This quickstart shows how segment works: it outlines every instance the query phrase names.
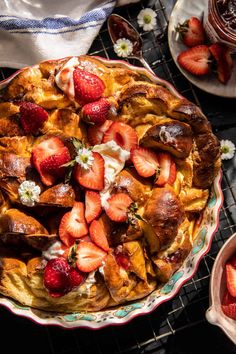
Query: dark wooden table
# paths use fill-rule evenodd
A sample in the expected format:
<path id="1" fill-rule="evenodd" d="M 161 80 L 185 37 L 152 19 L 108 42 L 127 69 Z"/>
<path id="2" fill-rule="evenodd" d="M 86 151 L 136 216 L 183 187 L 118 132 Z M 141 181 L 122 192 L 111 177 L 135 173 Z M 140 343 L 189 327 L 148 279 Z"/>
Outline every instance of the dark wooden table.
<path id="1" fill-rule="evenodd" d="M 210 251 L 202 260 L 195 276 L 183 286 L 178 295 L 172 300 L 162 305 L 150 315 L 143 316 L 135 319 L 125 326 L 111 327 L 97 331 L 92 331 L 83 329 L 65 330 L 55 327 L 42 327 L 30 321 L 12 314 L 4 308 L 0 308 L 1 338 L 1 348 L 10 353 L 20 352 L 24 353 L 43 354 L 89 354 L 156 353 L 162 354 L 209 353 L 236 353 L 236 348 L 228 339 L 219 328 L 211 325 L 205 320 L 205 312 L 208 307 L 209 297 L 209 279 L 214 259 L 223 244 L 236 230 L 236 156 L 234 159 L 223 163 L 223 175 L 222 186 L 225 198 L 223 207 L 220 214 L 220 227 L 216 234 Z M 145 7 L 151 7 L 157 12 L 158 29 L 154 32 L 141 32 L 144 44 L 144 56 L 158 76 L 172 82 L 177 89 L 185 96 L 199 105 L 212 123 L 214 131 L 220 139 L 231 139 L 236 145 L 236 100 L 220 98 L 206 93 L 192 86 L 181 74 L 176 67 L 170 54 L 167 41 L 167 33 L 168 19 L 175 0 L 149 0 L 114 10 L 119 14 L 130 20 L 137 29 L 137 16 L 140 10 Z M 112 59 L 117 59 L 112 46 L 105 24 L 91 47 L 90 53 Z M 10 75 L 13 69 L 0 70 L 0 80 Z"/>

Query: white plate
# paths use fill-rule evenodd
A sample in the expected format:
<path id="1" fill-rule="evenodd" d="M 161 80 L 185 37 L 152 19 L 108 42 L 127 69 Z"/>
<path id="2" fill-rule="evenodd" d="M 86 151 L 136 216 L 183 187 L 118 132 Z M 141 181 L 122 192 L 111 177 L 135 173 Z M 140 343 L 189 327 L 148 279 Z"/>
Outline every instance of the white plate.
<path id="1" fill-rule="evenodd" d="M 189 81 L 202 90 L 215 95 L 225 97 L 232 98 L 236 98 L 236 61 L 234 58 L 234 69 L 231 77 L 227 84 L 225 85 L 219 82 L 215 74 L 210 74 L 204 77 L 198 77 L 194 76 L 183 69 L 179 65 L 177 61 L 177 57 L 181 51 L 188 49 L 180 40 L 178 35 L 175 30 L 178 23 L 183 23 L 187 19 L 193 16 L 200 18 L 204 18 L 203 17 L 204 12 L 208 11 L 208 0 L 178 0 L 172 12 L 169 20 L 168 35 L 168 40 L 171 54 L 175 63 L 181 72 Z"/>

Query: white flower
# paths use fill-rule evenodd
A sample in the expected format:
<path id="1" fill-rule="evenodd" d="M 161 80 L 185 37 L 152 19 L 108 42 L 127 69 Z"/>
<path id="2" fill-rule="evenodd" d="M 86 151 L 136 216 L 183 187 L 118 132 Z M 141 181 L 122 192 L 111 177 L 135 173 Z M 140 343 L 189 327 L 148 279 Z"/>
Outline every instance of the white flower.
<path id="1" fill-rule="evenodd" d="M 144 31 L 149 31 L 153 30 L 156 26 L 157 25 L 156 16 L 156 12 L 149 8 L 144 8 L 146 9 L 141 10 L 137 18 L 139 26 L 142 27 Z"/>
<path id="2" fill-rule="evenodd" d="M 132 54 L 133 49 L 133 45 L 131 41 L 125 38 L 120 38 L 122 39 L 118 39 L 114 45 L 114 50 L 116 54 L 120 57 L 126 57 Z"/>
<path id="3" fill-rule="evenodd" d="M 234 143 L 233 143 L 229 140 L 221 140 L 220 143 L 221 149 L 220 147 L 221 155 L 221 159 L 224 160 L 232 159 L 234 157 L 235 151 L 235 147 Z"/>
<path id="4" fill-rule="evenodd" d="M 87 170 L 92 166 L 94 159 L 93 155 L 91 150 L 84 147 L 83 147 L 77 150 L 77 157 L 76 155 L 75 161 L 82 167 Z"/>
<path id="5" fill-rule="evenodd" d="M 21 203 L 27 206 L 31 207 L 35 205 L 35 203 L 39 201 L 39 196 L 41 192 L 41 189 L 35 182 L 27 180 L 23 182 L 19 185 L 18 192 L 20 199 Z"/>

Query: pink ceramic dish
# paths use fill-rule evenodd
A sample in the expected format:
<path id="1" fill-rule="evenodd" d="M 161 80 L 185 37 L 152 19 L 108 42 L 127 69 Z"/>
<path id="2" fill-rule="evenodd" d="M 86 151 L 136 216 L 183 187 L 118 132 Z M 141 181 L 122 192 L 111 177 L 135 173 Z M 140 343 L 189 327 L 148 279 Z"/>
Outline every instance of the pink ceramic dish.
<path id="1" fill-rule="evenodd" d="M 236 321 L 226 316 L 223 312 L 221 308 L 221 304 L 222 300 L 226 287 L 225 265 L 227 261 L 236 251 L 236 233 L 231 236 L 223 246 L 217 256 L 215 260 L 211 275 L 210 288 L 210 306 L 206 313 L 206 317 L 208 321 L 212 324 L 219 326 L 232 341 L 236 344 Z"/>
<path id="2" fill-rule="evenodd" d="M 221 178 L 222 174 L 220 171 L 215 179 L 211 189 L 210 198 L 204 211 L 202 220 L 198 227 L 192 250 L 181 267 L 173 275 L 168 283 L 153 292 L 148 296 L 135 302 L 129 303 L 113 308 L 106 309 L 98 312 L 91 313 L 79 312 L 68 314 L 47 312 L 23 306 L 11 299 L 0 296 L 0 304 L 6 307 L 15 314 L 26 317 L 40 324 L 47 325 L 55 325 L 67 328 L 72 328 L 83 327 L 93 329 L 99 329 L 111 325 L 120 325 L 128 323 L 129 321 L 138 316 L 150 313 L 163 303 L 173 298 L 179 291 L 183 284 L 193 277 L 197 270 L 200 262 L 203 257 L 210 249 L 213 237 L 219 226 L 219 215 L 223 200 L 223 196 L 221 188 Z M 176 97 L 182 97 L 171 84 L 166 81 L 159 78 L 146 69 L 133 66 L 123 61 L 108 60 L 100 57 L 95 57 L 105 64 L 109 63 L 110 66 L 127 68 L 144 75 L 149 78 L 151 82 L 164 86 Z M 17 71 L 14 75 L 0 83 L 0 89 L 4 88 L 18 73 Z"/>

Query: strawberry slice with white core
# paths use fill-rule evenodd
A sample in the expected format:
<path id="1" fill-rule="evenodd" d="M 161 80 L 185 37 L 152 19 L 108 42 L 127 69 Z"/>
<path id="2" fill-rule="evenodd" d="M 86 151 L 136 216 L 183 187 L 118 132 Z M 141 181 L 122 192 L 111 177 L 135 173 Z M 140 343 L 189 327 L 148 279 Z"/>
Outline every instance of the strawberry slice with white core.
<path id="1" fill-rule="evenodd" d="M 74 176 L 76 181 L 82 186 L 89 189 L 96 190 L 102 190 L 104 187 L 104 160 L 102 156 L 98 153 L 94 152 L 92 153 L 93 159 L 92 167 L 91 165 L 87 170 L 78 164 L 75 166 L 74 171 Z"/>
<path id="2" fill-rule="evenodd" d="M 94 191 L 86 191 L 85 196 L 85 216 L 87 223 L 90 223 L 100 215 L 102 211 L 100 194 Z"/>
<path id="3" fill-rule="evenodd" d="M 123 149 L 129 151 L 135 146 L 138 144 L 138 136 L 136 132 L 133 128 L 126 124 L 121 122 L 114 122 L 104 134 L 103 141 L 103 143 L 113 140 Z"/>
<path id="4" fill-rule="evenodd" d="M 84 204 L 80 202 L 75 202 L 73 207 L 71 211 L 66 213 L 62 218 L 61 221 L 59 228 L 59 235 L 62 241 L 66 239 L 68 234 L 71 237 L 75 238 L 79 238 L 84 236 L 88 234 L 88 229 L 84 214 Z M 69 243 L 70 241 L 72 239 L 69 239 Z"/>
<path id="5" fill-rule="evenodd" d="M 107 253 L 103 250 L 91 242 L 89 242 L 83 241 L 85 242 L 80 242 L 77 248 L 76 255 L 76 265 L 79 270 L 83 272 L 90 272 L 98 268 L 102 265 L 103 260 L 105 260 Z"/>
<path id="6" fill-rule="evenodd" d="M 187 71 L 194 75 L 199 76 L 205 75 L 209 73 L 210 69 L 210 59 L 209 61 L 211 54 L 209 48 L 205 45 L 198 45 L 200 46 L 193 47 L 180 53 L 177 58 L 177 60 L 180 66 Z"/>
<path id="7" fill-rule="evenodd" d="M 105 251 L 109 251 L 109 245 L 108 243 L 106 231 L 103 225 L 103 223 L 98 220 L 93 220 L 89 228 L 89 231 L 91 239 L 94 243 Z"/>
<path id="8" fill-rule="evenodd" d="M 171 185 L 175 182 L 176 176 L 176 166 L 174 161 L 169 153 L 164 152 L 162 153 L 158 153 L 159 168 L 159 172 L 156 179 L 155 184 L 159 186 L 163 186 L 167 183 Z"/>
<path id="9" fill-rule="evenodd" d="M 128 209 L 130 205 L 133 201 L 127 194 L 123 193 L 117 193 L 107 200 L 108 206 L 105 210 L 106 213 L 111 220 L 118 222 L 125 222 L 127 219 L 127 215 Z"/>
<path id="10" fill-rule="evenodd" d="M 236 270 L 232 264 L 231 263 L 227 263 L 226 266 L 226 282 L 227 288 L 231 296 L 236 297 Z"/>
<path id="11" fill-rule="evenodd" d="M 104 134 L 109 128 L 113 123 L 114 122 L 110 120 L 106 120 L 102 125 L 98 126 L 90 126 L 87 131 L 87 135 L 89 143 L 92 146 L 97 145 L 102 143 L 103 138 Z"/>
<path id="12" fill-rule="evenodd" d="M 146 148 L 138 147 L 136 147 L 131 150 L 131 160 L 133 163 L 135 168 L 140 176 L 145 177 L 150 177 L 156 173 L 159 166 L 159 164 L 157 154 L 150 149 Z"/>
<path id="13" fill-rule="evenodd" d="M 209 48 L 210 51 L 216 62 L 218 78 L 221 83 L 226 84 L 229 80 L 232 74 L 233 70 L 233 60 L 231 54 L 231 49 L 224 45 L 225 44 L 217 43 L 213 43 Z"/>

